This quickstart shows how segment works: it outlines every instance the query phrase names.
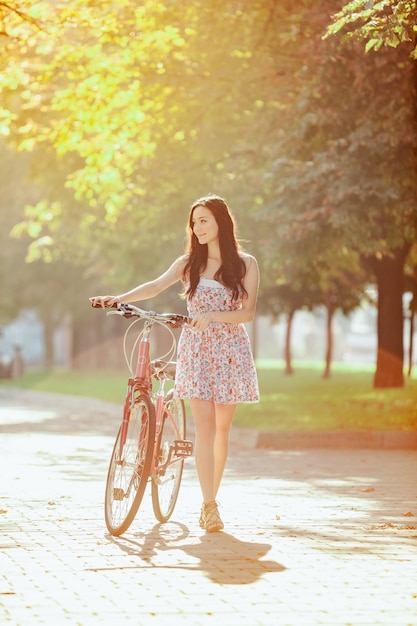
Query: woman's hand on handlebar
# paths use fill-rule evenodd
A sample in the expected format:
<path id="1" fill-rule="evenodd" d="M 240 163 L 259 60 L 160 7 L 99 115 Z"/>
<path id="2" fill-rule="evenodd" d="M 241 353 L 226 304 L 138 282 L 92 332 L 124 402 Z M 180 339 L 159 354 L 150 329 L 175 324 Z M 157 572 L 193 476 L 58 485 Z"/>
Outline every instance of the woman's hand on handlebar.
<path id="1" fill-rule="evenodd" d="M 119 296 L 106 295 L 104 296 L 98 296 L 90 297 L 89 299 L 93 307 L 109 308 L 121 302 Z"/>

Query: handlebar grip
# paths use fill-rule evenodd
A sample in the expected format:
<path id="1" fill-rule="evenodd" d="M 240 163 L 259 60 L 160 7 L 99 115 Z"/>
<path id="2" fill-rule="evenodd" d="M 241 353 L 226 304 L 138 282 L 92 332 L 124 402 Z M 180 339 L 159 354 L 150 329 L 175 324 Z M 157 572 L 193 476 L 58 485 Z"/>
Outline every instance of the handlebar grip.
<path id="1" fill-rule="evenodd" d="M 184 324 L 188 324 L 191 322 L 191 318 L 181 314 L 169 314 L 169 315 L 166 320 L 166 323 L 173 328 L 181 328 Z"/>
<path id="2" fill-rule="evenodd" d="M 101 307 L 103 306 L 99 304 L 95 304 L 91 303 L 91 306 L 94 308 L 106 308 L 104 309 L 111 308 L 116 308 L 118 307 L 118 303 L 116 302 L 117 303 L 113 303 L 110 307 L 108 306 Z"/>

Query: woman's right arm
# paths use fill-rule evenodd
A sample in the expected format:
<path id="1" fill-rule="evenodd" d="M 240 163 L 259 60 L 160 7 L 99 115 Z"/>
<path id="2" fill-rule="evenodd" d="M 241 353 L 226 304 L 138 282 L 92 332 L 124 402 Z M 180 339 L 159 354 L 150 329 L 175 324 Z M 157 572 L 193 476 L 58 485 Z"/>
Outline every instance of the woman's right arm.
<path id="1" fill-rule="evenodd" d="M 155 279 L 140 285 L 129 291 L 116 296 L 107 295 L 90 297 L 89 299 L 93 306 L 111 307 L 115 302 L 123 302 L 128 303 L 153 298 L 181 279 L 186 262 L 185 256 L 179 258 L 169 267 L 167 271 Z"/>

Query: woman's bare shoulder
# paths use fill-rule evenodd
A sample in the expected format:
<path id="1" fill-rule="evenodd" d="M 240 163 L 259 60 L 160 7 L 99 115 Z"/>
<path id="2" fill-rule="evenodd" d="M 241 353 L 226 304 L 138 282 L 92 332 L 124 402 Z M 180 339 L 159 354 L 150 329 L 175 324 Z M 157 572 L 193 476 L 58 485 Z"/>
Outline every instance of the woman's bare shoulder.
<path id="1" fill-rule="evenodd" d="M 244 252 L 240 252 L 240 255 L 243 260 L 245 263 L 247 270 L 252 264 L 256 264 L 254 265 L 257 266 L 257 262 L 256 258 L 252 255 L 248 253 Z"/>
<path id="2" fill-rule="evenodd" d="M 189 255 L 185 254 L 177 258 L 175 262 L 174 263 L 178 268 L 183 269 L 185 268 L 189 259 Z"/>
<path id="3" fill-rule="evenodd" d="M 171 267 L 176 273 L 179 277 L 181 277 L 187 264 L 188 260 L 188 255 L 184 254 L 176 259 L 173 263 Z"/>

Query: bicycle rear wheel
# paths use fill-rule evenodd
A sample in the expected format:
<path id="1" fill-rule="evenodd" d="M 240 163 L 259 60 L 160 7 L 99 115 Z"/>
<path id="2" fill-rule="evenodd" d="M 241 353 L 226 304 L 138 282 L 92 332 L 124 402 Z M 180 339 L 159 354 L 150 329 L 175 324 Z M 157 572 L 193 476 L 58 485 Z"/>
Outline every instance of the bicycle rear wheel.
<path id="1" fill-rule="evenodd" d="M 121 445 L 122 427 L 120 427 L 114 446 L 110 462 L 107 478 L 105 494 L 105 520 L 107 528 L 112 535 L 118 536 L 127 530 L 133 521 L 142 500 L 150 472 L 155 435 L 155 410 L 150 398 L 141 393 L 136 399 L 133 407 L 130 412 L 126 438 L 121 452 Z"/>
<path id="2" fill-rule="evenodd" d="M 157 443 L 157 466 L 152 477 L 151 489 L 154 514 L 158 521 L 165 522 L 170 518 L 174 510 L 177 500 L 182 477 L 184 458 L 175 442 L 185 439 L 186 431 L 186 422 L 184 402 L 174 398 L 171 390 L 165 398 L 165 409 L 161 430 Z"/>

